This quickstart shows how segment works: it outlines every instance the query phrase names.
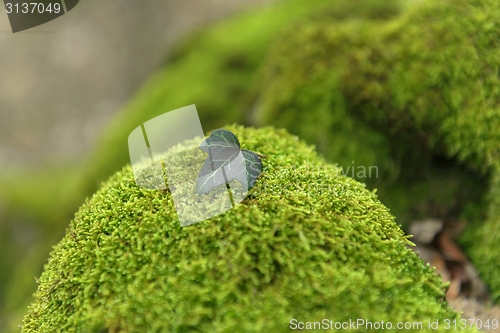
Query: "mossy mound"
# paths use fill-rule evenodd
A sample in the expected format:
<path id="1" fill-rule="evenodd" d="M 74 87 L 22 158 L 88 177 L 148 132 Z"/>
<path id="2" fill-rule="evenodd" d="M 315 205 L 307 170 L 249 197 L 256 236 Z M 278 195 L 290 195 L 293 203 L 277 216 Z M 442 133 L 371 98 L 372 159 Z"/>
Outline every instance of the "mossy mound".
<path id="1" fill-rule="evenodd" d="M 500 45 L 500 35 L 495 25 L 500 14 L 500 3 L 490 0 L 423 1 L 394 20 L 385 22 L 355 21 L 336 25 L 310 22 L 296 26 L 283 36 L 269 57 L 267 85 L 262 89 L 263 93 L 257 117 L 263 122 L 280 122 L 309 138 L 315 133 L 315 143 L 326 150 L 335 148 L 335 142 L 329 138 L 333 124 L 337 125 L 358 120 L 384 137 L 390 151 L 402 159 L 417 161 L 420 168 L 432 154 L 441 154 L 449 159 L 455 157 L 472 168 L 483 171 L 490 169 L 494 164 L 499 165 L 500 117 L 497 105 L 500 79 L 494 69 L 500 65 L 500 56 L 497 51 Z M 369 133 L 367 137 L 376 139 L 376 135 Z"/>
<path id="2" fill-rule="evenodd" d="M 469 255 L 492 290 L 493 299 L 500 300 L 500 274 L 498 270 L 499 254 L 496 250 L 500 237 L 500 195 L 500 109 L 498 102 L 500 79 L 498 72 L 500 65 L 500 2 L 491 0 L 431 0 L 418 3 L 396 19 L 384 22 L 366 21 L 345 22 L 335 25 L 311 22 L 298 25 L 282 36 L 268 57 L 266 81 L 255 118 L 258 124 L 277 124 L 313 143 L 330 159 L 345 165 L 352 159 L 362 164 L 380 166 L 381 181 L 377 185 L 381 200 L 391 208 L 401 223 L 404 217 L 418 218 L 431 216 L 463 219 L 470 225 L 463 239 Z M 424 205 L 423 216 L 409 215 Z M 353 142 L 358 144 L 352 153 L 345 147 L 353 147 Z"/>
<path id="3" fill-rule="evenodd" d="M 151 77 L 129 104 L 103 132 L 92 153 L 78 165 L 61 165 L 41 170 L 18 170 L 14 173 L 0 175 L 1 194 L 8 205 L 9 214 L 4 220 L 5 231 L 19 224 L 19 220 L 27 220 L 25 228 L 39 232 L 39 236 L 28 248 L 16 249 L 17 257 L 0 258 L 0 263 L 4 277 L 0 273 L 0 294 L 6 297 L 5 306 L 9 316 L 9 326 L 15 332 L 20 320 L 15 312 L 23 312 L 35 287 L 32 276 L 39 276 L 45 259 L 53 244 L 61 238 L 67 223 L 85 197 L 93 194 L 101 182 L 120 169 L 129 159 L 126 143 L 129 133 L 139 124 L 165 112 L 191 104 L 196 104 L 205 130 L 211 130 L 231 122 L 246 123 L 246 112 L 251 109 L 259 93 L 259 69 L 275 37 L 293 22 L 312 19 L 332 22 L 367 17 L 383 19 L 397 14 L 399 0 L 366 0 L 353 2 L 349 0 L 317 0 L 311 3 L 300 0 L 277 1 L 266 8 L 251 10 L 200 29 L 178 45 L 177 50 L 166 60 L 165 67 Z M 9 241 L 1 246 L 5 253 L 11 253 L 13 246 Z M 0 307 L 0 318 L 3 311 Z"/>
<path id="4" fill-rule="evenodd" d="M 182 228 L 177 220 L 169 192 L 146 190 L 136 186 L 129 165 L 110 178 L 96 194 L 83 205 L 70 225 L 63 240 L 55 247 L 40 279 L 35 301 L 25 318 L 23 332 L 157 332 L 288 332 L 292 318 L 302 321 L 319 321 L 326 318 L 339 322 L 361 317 L 371 321 L 399 322 L 422 321 L 425 329 L 429 319 L 458 318 L 444 303 L 444 291 L 441 279 L 407 247 L 408 240 L 386 207 L 362 184 L 340 174 L 337 167 L 326 163 L 309 147 L 284 131 L 271 128 L 249 129 L 239 126 L 228 126 L 239 138 L 243 148 L 266 153 L 263 173 L 247 198 L 233 209 L 210 220 Z"/>
<path id="5" fill-rule="evenodd" d="M 84 167 L 70 176 L 63 189 L 54 186 L 54 175 L 47 176 L 35 186 L 42 194 L 31 195 L 33 181 L 27 176 L 22 184 L 13 182 L 13 192 L 23 210 L 31 209 L 33 214 L 44 221 L 45 239 L 53 238 L 32 249 L 30 258 L 23 260 L 9 287 L 9 304 L 17 308 L 25 300 L 21 295 L 49 246 L 67 220 L 66 216 L 85 195 L 92 193 L 99 182 L 127 162 L 126 137 L 137 124 L 169 110 L 196 103 L 206 129 L 218 127 L 227 122 L 253 121 L 264 113 L 275 114 L 261 122 L 285 127 L 312 143 L 331 160 L 345 168 L 351 166 L 378 166 L 380 178 L 360 179 L 379 189 L 382 198 L 401 223 L 417 216 L 460 216 L 468 221 L 487 222 L 472 226 L 466 236 L 469 253 L 498 300 L 500 283 L 497 271 L 498 217 L 499 197 L 498 154 L 494 147 L 498 139 L 498 113 L 494 105 L 498 63 L 496 54 L 498 5 L 492 1 L 416 1 L 410 11 L 387 24 L 378 20 L 368 22 L 364 19 L 387 19 L 400 11 L 396 1 L 361 1 L 329 0 L 309 2 L 291 0 L 262 11 L 243 15 L 217 24 L 189 39 L 169 62 L 166 68 L 153 77 L 107 130 L 98 144 L 99 148 Z M 262 84 L 259 72 L 271 45 L 277 47 L 267 55 L 267 76 Z M 283 34 L 277 33 L 296 20 L 304 21 Z M 438 205 L 435 211 L 430 210 L 428 202 Z M 315 12 L 314 22 L 306 20 Z M 67 175 L 68 171 L 59 169 L 57 173 Z"/>

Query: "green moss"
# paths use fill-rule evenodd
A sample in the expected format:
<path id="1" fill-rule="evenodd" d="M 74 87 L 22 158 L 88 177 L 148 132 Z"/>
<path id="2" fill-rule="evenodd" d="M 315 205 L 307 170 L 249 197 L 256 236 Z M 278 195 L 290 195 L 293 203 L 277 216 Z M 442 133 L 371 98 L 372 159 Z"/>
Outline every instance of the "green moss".
<path id="1" fill-rule="evenodd" d="M 283 36 L 268 58 L 266 83 L 256 117 L 258 123 L 277 123 L 314 142 L 321 151 L 337 160 L 341 155 L 339 149 L 348 145 L 347 140 L 359 142 L 354 153 L 370 162 L 381 166 L 386 174 L 399 176 L 427 168 L 434 156 L 452 158 L 474 170 L 486 172 L 499 163 L 500 115 L 495 106 L 499 79 L 493 70 L 500 62 L 495 46 L 499 41 L 490 26 L 497 22 L 493 13 L 500 13 L 500 6 L 497 2 L 484 0 L 476 1 L 456 1 L 425 1 L 394 20 L 387 22 L 353 21 L 336 25 L 310 22 L 296 26 Z"/>
<path id="2" fill-rule="evenodd" d="M 443 302 L 444 292 L 442 280 L 407 247 L 407 237 L 394 222 L 394 218 L 373 193 L 351 178 L 340 175 L 337 167 L 326 163 L 309 147 L 284 131 L 267 128 L 257 130 L 238 126 L 228 126 L 239 138 L 243 148 L 267 154 L 262 175 L 244 202 L 224 214 L 188 227 L 180 228 L 169 192 L 146 190 L 136 186 L 129 165 L 109 179 L 97 193 L 82 206 L 69 226 L 64 238 L 54 249 L 41 277 L 35 299 L 24 321 L 23 332 L 88 332 L 102 330 L 113 332 L 149 332 L 157 331 L 180 332 L 284 332 L 289 330 L 290 320 L 313 321 L 328 318 L 335 321 L 363 318 L 373 321 L 423 321 L 459 317 Z"/>
<path id="3" fill-rule="evenodd" d="M 469 254 L 492 290 L 493 299 L 500 300 L 500 274 L 497 268 L 500 261 L 496 250 L 500 220 L 497 209 L 499 205 L 500 135 L 500 110 L 498 106 L 500 55 L 498 51 L 500 40 L 500 3 L 492 0 L 448 0 L 444 1 L 423 1 L 392 21 L 351 21 L 336 25 L 310 22 L 300 24 L 284 34 L 269 55 L 263 92 L 255 117 L 258 124 L 277 124 L 315 144 L 329 159 L 347 166 L 352 159 L 364 165 L 379 165 L 381 178 L 368 184 L 377 186 L 382 200 L 405 222 L 420 215 L 443 217 L 466 218 L 470 226 L 463 239 Z M 354 146 L 352 153 L 344 148 Z M 443 169 L 443 161 L 449 164 Z"/>
<path id="4" fill-rule="evenodd" d="M 94 192 L 101 182 L 123 166 L 128 161 L 128 151 L 125 143 L 130 132 L 139 124 L 164 112 L 195 103 L 198 108 L 205 130 L 217 128 L 228 122 L 246 123 L 247 111 L 251 110 L 259 94 L 259 69 L 275 37 L 293 22 L 308 20 L 334 21 L 365 17 L 384 18 L 398 13 L 398 1 L 378 0 L 366 0 L 354 2 L 347 0 L 317 0 L 313 2 L 305 2 L 301 0 L 286 0 L 258 10 L 252 10 L 201 29 L 193 34 L 179 45 L 162 70 L 151 77 L 129 104 L 105 130 L 92 152 L 80 166 L 64 165 L 37 171 L 31 169 L 0 175 L 0 188 L 9 209 L 10 224 L 14 225 L 18 216 L 30 215 L 30 230 L 40 230 L 39 238 L 27 249 L 16 252 L 24 255 L 14 258 L 23 269 L 15 269 L 13 261 L 0 259 L 0 264 L 8 282 L 0 279 L 0 294 L 6 285 L 10 291 L 7 295 L 6 306 L 12 313 L 29 301 L 32 290 L 36 287 L 31 276 L 39 276 L 45 258 L 51 247 L 61 236 L 68 221 L 84 198 Z M 18 327 L 19 319 L 14 315 L 9 321 L 13 331 Z M 347 148 L 353 155 L 356 148 Z"/>
<path id="5" fill-rule="evenodd" d="M 492 299 L 498 303 L 500 299 L 500 275 L 498 265 L 500 261 L 498 247 L 500 243 L 500 169 L 493 174 L 489 191 L 486 200 L 488 204 L 485 210 L 487 217 L 485 220 L 469 224 L 461 239 L 462 245 L 467 249 L 467 253 L 470 257 L 478 269 L 482 277 L 487 283 L 490 289 Z"/>
<path id="6" fill-rule="evenodd" d="M 47 236 L 64 225 L 77 202 L 95 189 L 102 180 L 126 163 L 128 156 L 124 143 L 130 131 L 143 121 L 175 108 L 196 103 L 206 129 L 218 127 L 227 122 L 274 124 L 287 128 L 312 143 L 331 161 L 337 162 L 345 170 L 350 166 L 377 166 L 379 178 L 369 179 L 357 178 L 377 188 L 380 196 L 401 223 L 420 217 L 452 215 L 474 221 L 463 240 L 472 258 L 493 291 L 494 298 L 499 299 L 500 274 L 495 271 L 499 256 L 494 253 L 497 244 L 499 193 L 498 169 L 499 113 L 496 108 L 498 55 L 495 51 L 497 44 L 498 4 L 492 1 L 472 0 L 415 2 L 407 13 L 387 23 L 383 21 L 399 13 L 397 1 L 316 1 L 312 3 L 292 0 L 262 11 L 250 13 L 215 25 L 193 36 L 180 46 L 165 68 L 155 75 L 107 129 L 82 171 L 67 178 L 76 181 L 54 197 L 54 176 L 38 183 L 41 194 L 31 195 L 30 177 L 23 186 L 12 187 L 19 206 L 31 208 L 34 215 L 43 218 Z M 31 279 L 32 273 L 19 269 L 13 280 L 10 304 L 20 304 L 18 290 L 28 290 L 22 276 Z M 54 241 L 50 240 L 30 251 L 40 257 Z M 37 266 L 33 256 L 29 256 L 19 267 Z M 287 32 L 283 30 L 292 23 L 296 24 Z"/>
<path id="7" fill-rule="evenodd" d="M 355 2 L 348 0 L 317 0 L 313 2 L 306 2 L 299 0 L 286 0 L 258 11 L 252 11 L 214 25 L 185 39 L 177 48 L 165 67 L 148 80 L 125 110 L 120 114 L 106 130 L 88 164 L 86 179 L 103 180 L 128 161 L 128 153 L 124 144 L 129 134 L 138 124 L 164 113 L 187 105 L 196 104 L 204 129 L 215 129 L 227 123 L 237 122 L 249 125 L 252 111 L 262 92 L 261 69 L 269 50 L 283 31 L 291 25 L 300 22 L 318 21 L 331 23 L 347 20 L 357 20 L 367 18 L 382 19 L 394 16 L 401 10 L 401 0 L 363 0 Z M 357 144 L 353 143 L 347 149 L 351 152 L 357 151 Z"/>
<path id="8" fill-rule="evenodd" d="M 372 7 L 346 6 L 344 1 L 324 1 L 309 3 L 293 0 L 263 12 L 249 14 L 217 25 L 193 37 L 180 47 L 166 68 L 152 78 L 113 125 L 109 127 L 84 172 L 69 178 L 78 180 L 53 197 L 53 176 L 36 188 L 46 193 L 29 197 L 19 189 L 12 187 L 20 206 L 29 207 L 52 228 L 60 227 L 76 202 L 127 160 L 126 135 L 140 122 L 177 107 L 197 103 L 206 128 L 213 128 L 229 121 L 259 120 L 284 126 L 315 144 L 322 153 L 345 168 L 351 165 L 378 166 L 381 178 L 367 180 L 370 186 L 377 186 L 384 200 L 401 221 L 432 212 L 425 205 L 434 200 L 440 208 L 452 209 L 457 199 L 466 203 L 455 213 L 483 223 L 473 224 L 463 240 L 472 258 L 498 299 L 499 275 L 495 269 L 499 257 L 494 251 L 498 242 L 499 191 L 498 152 L 498 112 L 495 108 L 497 56 L 495 50 L 498 5 L 491 1 L 425 2 L 391 23 L 358 21 L 358 17 L 388 18 L 398 11 L 375 0 Z M 268 269 L 257 272 L 260 258 L 238 262 L 238 269 L 248 268 L 243 278 L 257 278 L 255 303 L 249 304 L 248 292 L 238 279 L 216 286 L 189 279 L 193 268 L 213 280 L 228 272 L 201 267 L 206 261 L 196 261 L 191 267 L 152 256 L 174 248 L 158 239 L 160 233 L 179 232 L 180 239 L 189 239 L 189 234 L 174 223 L 175 218 L 163 203 L 169 196 L 159 193 L 133 191 L 130 170 L 126 169 L 114 178 L 80 212 L 71 224 L 79 230 L 86 226 L 81 217 L 89 215 L 107 225 L 95 209 L 113 204 L 124 214 L 141 205 L 146 216 L 140 229 L 129 216 L 110 236 L 101 239 L 107 259 L 96 255 L 94 242 L 68 249 L 72 236 L 67 235 L 56 249 L 41 282 L 38 299 L 27 318 L 28 325 L 66 323 L 82 329 L 142 325 L 144 321 L 172 315 L 173 306 L 179 311 L 177 331 L 189 331 L 189 318 L 204 328 L 210 328 L 209 318 L 229 331 L 235 326 L 258 328 L 267 312 L 275 315 L 269 329 L 284 330 L 294 312 L 342 320 L 348 316 L 363 316 L 374 320 L 443 318 L 452 314 L 435 298 L 443 297 L 439 281 L 400 245 L 405 242 L 386 209 L 377 202 L 373 209 L 378 217 L 353 211 L 361 195 L 373 196 L 345 177 L 308 173 L 299 178 L 289 171 L 269 171 L 263 180 L 281 182 L 294 179 L 308 184 L 349 185 L 357 189 L 341 192 L 347 208 L 330 207 L 343 214 L 329 215 L 317 207 L 332 205 L 313 189 L 305 192 L 305 209 L 316 213 L 313 217 L 290 205 L 289 196 L 276 203 L 265 192 L 231 212 L 197 226 L 207 234 L 194 240 L 199 249 L 206 244 L 207 254 L 216 253 L 209 240 L 231 239 L 229 254 L 240 248 L 232 237 L 227 229 L 219 230 L 217 226 L 238 226 L 234 219 L 248 221 L 235 234 L 248 233 L 249 221 L 260 223 L 247 240 L 262 235 L 277 220 L 287 239 L 299 244 L 301 226 L 306 239 L 321 239 L 318 235 L 344 228 L 349 236 L 330 244 L 334 254 L 323 259 L 334 271 L 308 263 L 324 245 L 310 242 L 310 250 L 296 255 L 310 282 L 319 277 L 330 279 L 331 291 L 320 281 L 317 288 L 296 290 L 290 283 L 303 283 L 291 268 L 281 267 L 290 277 L 288 281 L 276 280 Z M 348 216 L 394 226 L 396 233 L 394 244 L 383 244 L 399 253 L 388 257 L 375 250 L 377 237 L 369 233 L 368 244 L 360 242 L 369 223 L 349 224 Z M 23 300 L 18 291 L 26 290 L 24 277 L 31 280 L 32 270 L 52 239 L 33 249 L 17 270 L 9 302 L 13 308 Z M 175 299 L 168 298 L 160 278 L 169 269 L 185 269 Z M 198 290 L 200 295 L 221 295 L 223 287 L 234 292 L 221 296 L 227 313 L 218 312 L 212 298 L 207 301 L 180 294 L 184 290 Z M 115 275 L 95 276 L 85 270 L 95 264 L 106 265 Z M 56 265 L 79 263 L 74 270 L 84 277 L 60 275 Z M 315 12 L 314 21 L 301 22 L 288 33 L 276 36 L 288 24 Z M 120 250 L 131 262 L 127 268 L 124 260 L 113 256 L 120 233 L 126 237 Z M 124 204 L 120 186 L 144 200 Z M 267 56 L 267 85 L 260 86 L 259 68 Z M 304 165 L 300 160 L 265 161 L 281 167 Z M 152 246 L 150 251 L 133 249 L 139 239 Z M 100 239 L 99 232 L 87 224 L 89 240 Z M 196 250 L 171 253 L 173 258 L 195 255 Z M 450 159 L 452 166 L 442 169 L 435 159 Z M 123 269 L 135 271 L 135 285 L 130 276 L 115 273 Z M 273 242 L 253 243 L 252 254 Z M 269 212 L 263 219 L 246 216 L 242 209 L 259 217 L 260 212 Z M 245 319 L 237 315 L 242 309 L 250 314 Z M 266 56 L 273 39 L 277 48 Z M 77 261 L 81 253 L 90 255 L 83 261 Z M 316 222 L 322 229 L 314 229 L 308 221 Z M 478 218 L 485 215 L 481 202 L 485 202 L 487 219 Z M 361 208 L 373 203 L 363 198 Z M 291 182 L 289 190 L 302 191 Z M 479 195 L 488 187 L 488 198 Z M 344 254 L 355 259 L 344 263 Z M 77 310 L 67 304 L 72 301 L 79 306 Z M 153 309 L 146 313 L 129 309 Z M 181 278 L 177 277 L 166 286 L 172 286 Z M 286 305 L 296 301 L 297 310 Z M 51 317 L 46 311 L 61 311 Z M 281 292 L 289 303 L 282 304 Z M 120 283 L 115 286 L 111 280 L 116 277 Z M 69 255 L 58 258 L 60 250 Z M 387 300 L 396 300 L 392 308 Z M 103 210 L 114 215 L 117 210 Z"/>
<path id="9" fill-rule="evenodd" d="M 191 35 L 179 45 L 165 67 L 148 80 L 125 110 L 120 114 L 106 130 L 88 164 L 87 178 L 92 179 L 104 180 L 128 161 L 127 147 L 123 145 L 131 131 L 139 124 L 166 112 L 188 105 L 196 104 L 202 124 L 206 130 L 214 129 L 231 122 L 245 123 L 247 111 L 252 108 L 255 102 L 259 68 L 275 36 L 291 23 L 303 20 L 318 12 L 337 12 L 345 1 L 333 0 L 321 0 L 308 3 L 298 0 L 280 1 L 274 6 L 267 7 L 258 11 L 254 10 L 224 21 Z"/>

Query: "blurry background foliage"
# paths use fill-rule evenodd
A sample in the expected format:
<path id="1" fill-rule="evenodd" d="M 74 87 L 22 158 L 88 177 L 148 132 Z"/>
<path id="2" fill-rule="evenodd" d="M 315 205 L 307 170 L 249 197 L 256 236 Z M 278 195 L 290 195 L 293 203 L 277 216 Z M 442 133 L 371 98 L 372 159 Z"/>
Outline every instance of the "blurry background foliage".
<path id="1" fill-rule="evenodd" d="M 379 178 L 359 179 L 378 191 L 379 196 L 403 226 L 412 220 L 429 216 L 462 220 L 470 226 L 461 238 L 468 254 L 491 289 L 494 300 L 500 298 L 500 276 L 497 272 L 500 210 L 500 111 L 498 107 L 499 78 L 500 4 L 491 0 L 392 0 L 319 0 L 312 3 L 295 0 L 288 0 L 263 9 L 242 14 L 193 33 L 182 42 L 168 58 L 163 69 L 149 79 L 126 107 L 105 130 L 90 156 L 81 165 L 67 165 L 35 171 L 19 170 L 16 174 L 0 175 L 0 184 L 5 202 L 1 224 L 0 291 L 11 323 L 19 323 L 36 287 L 33 277 L 39 275 L 52 245 L 58 241 L 79 205 L 99 187 L 100 183 L 128 162 L 127 135 L 139 124 L 165 112 L 196 103 L 204 129 L 208 131 L 232 122 L 258 126 L 270 124 L 284 127 L 311 143 L 329 160 L 345 168 L 355 166 L 378 166 Z M 27 245 L 16 242 L 8 232 L 12 225 L 25 223 L 23 230 L 36 236 Z"/>

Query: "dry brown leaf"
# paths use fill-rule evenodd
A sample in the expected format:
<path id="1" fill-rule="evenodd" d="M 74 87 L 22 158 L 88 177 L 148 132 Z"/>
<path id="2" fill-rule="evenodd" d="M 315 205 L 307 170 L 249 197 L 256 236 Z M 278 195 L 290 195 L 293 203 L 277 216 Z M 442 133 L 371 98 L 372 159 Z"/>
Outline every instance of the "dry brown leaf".
<path id="1" fill-rule="evenodd" d="M 457 262 L 462 263 L 466 263 L 468 260 L 461 250 L 456 244 L 451 235 L 450 229 L 444 228 L 437 236 L 436 241 L 436 245 L 438 249 L 442 254 L 445 259 L 448 260 Z"/>
<path id="2" fill-rule="evenodd" d="M 460 294 L 461 286 L 461 281 L 457 279 L 452 279 L 449 286 L 448 290 L 446 292 L 446 300 L 449 301 L 455 300 L 459 295 Z"/>

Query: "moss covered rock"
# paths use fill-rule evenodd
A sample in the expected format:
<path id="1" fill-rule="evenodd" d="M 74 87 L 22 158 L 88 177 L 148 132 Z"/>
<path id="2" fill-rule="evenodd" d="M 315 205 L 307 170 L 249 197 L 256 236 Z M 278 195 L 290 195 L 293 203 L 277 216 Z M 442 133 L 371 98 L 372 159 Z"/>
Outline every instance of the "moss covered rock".
<path id="1" fill-rule="evenodd" d="M 9 326 L 15 331 L 22 317 L 18 315 L 30 301 L 35 285 L 32 277 L 39 275 L 46 257 L 51 248 L 62 236 L 67 223 L 85 197 L 93 194 L 101 182 L 120 169 L 129 159 L 126 143 L 128 135 L 138 124 L 163 113 L 193 103 L 197 105 L 204 128 L 210 130 L 231 122 L 246 123 L 247 111 L 251 109 L 260 93 L 260 68 L 275 37 L 293 22 L 313 19 L 334 22 L 354 18 L 386 18 L 397 14 L 399 0 L 366 0 L 353 2 L 349 0 L 316 0 L 310 3 L 299 0 L 278 1 L 260 10 L 252 10 L 218 22 L 195 32 L 178 46 L 174 54 L 170 56 L 163 69 L 151 77 L 123 111 L 119 113 L 103 133 L 91 155 L 78 165 L 61 165 L 41 170 L 19 170 L 14 174 L 0 174 L 1 193 L 8 205 L 9 213 L 1 227 L 8 231 L 11 225 L 19 225 L 19 218 L 28 220 L 26 228 L 39 232 L 39 238 L 31 244 L 29 249 L 16 249 L 17 258 L 0 256 L 0 265 L 4 274 L 0 274 L 0 297 L 6 296 L 5 307 L 9 315 Z M 11 253 L 12 245 L 7 242 L 0 244 L 5 253 Z M 3 311 L 0 307 L 0 318 Z"/>
<path id="2" fill-rule="evenodd" d="M 353 21 L 335 25 L 312 22 L 298 25 L 282 36 L 268 58 L 266 81 L 255 118 L 259 124 L 277 124 L 315 144 L 328 158 L 345 165 L 352 159 L 364 164 L 380 166 L 381 182 L 377 185 L 382 200 L 399 219 L 432 216 L 463 219 L 470 225 L 463 238 L 469 254 L 492 290 L 493 299 L 500 300 L 500 274 L 498 270 L 499 254 L 496 249 L 500 240 L 499 188 L 500 168 L 500 109 L 498 102 L 500 79 L 498 72 L 500 65 L 500 3 L 492 0 L 430 0 L 419 2 L 399 17 L 389 21 Z M 412 214 L 420 210 L 423 216 Z"/>
<path id="3" fill-rule="evenodd" d="M 49 241 L 35 248 L 12 279 L 9 303 L 18 308 L 26 299 L 19 295 L 26 287 L 54 237 L 54 230 L 62 229 L 75 206 L 104 179 L 127 162 L 126 137 L 137 124 L 169 110 L 196 102 L 206 128 L 214 128 L 232 121 L 279 125 L 315 144 L 319 151 L 345 169 L 350 166 L 378 166 L 379 178 L 361 180 L 379 189 L 378 193 L 401 223 L 418 216 L 461 217 L 472 225 L 463 239 L 470 255 L 493 291 L 494 298 L 500 299 L 497 246 L 499 239 L 500 176 L 498 171 L 499 113 L 495 105 L 498 76 L 498 4 L 491 0 L 414 1 L 407 12 L 388 22 L 399 10 L 398 1 L 365 1 L 325 0 L 310 2 L 291 0 L 260 12 L 254 12 L 214 25 L 186 41 L 164 69 L 152 78 L 106 131 L 95 153 L 81 171 L 73 173 L 54 191 L 54 175 L 45 175 L 35 188 L 41 192 L 30 196 L 33 179 L 26 177 L 22 186 L 14 182 L 10 192 L 24 210 L 30 207 L 36 216 L 43 219 Z M 297 20 L 301 21 L 288 32 L 278 33 Z M 67 169 L 55 171 L 67 176 Z M 265 76 L 259 76 L 263 67 Z"/>
<path id="4" fill-rule="evenodd" d="M 393 20 L 385 22 L 357 21 L 334 25 L 310 22 L 296 26 L 281 38 L 269 59 L 267 85 L 262 88 L 263 93 L 257 117 L 262 122 L 279 122 L 308 137 L 315 135 L 314 142 L 330 155 L 336 144 L 330 137 L 333 130 L 344 131 L 348 139 L 353 137 L 351 122 L 356 121 L 355 133 L 360 134 L 371 129 L 377 132 L 367 134 L 366 138 L 377 138 L 377 134 L 384 137 L 379 140 L 400 157 L 415 161 L 419 159 L 419 167 L 433 154 L 441 154 L 449 158 L 454 157 L 478 170 L 487 170 L 499 162 L 500 117 L 497 106 L 500 79 L 494 70 L 500 65 L 499 45 L 499 33 L 495 25 L 500 14 L 500 3 L 488 0 L 431 1 L 425 1 Z M 369 148 L 375 143 L 366 142 Z"/>
<path id="5" fill-rule="evenodd" d="M 83 205 L 70 225 L 63 240 L 55 247 L 40 279 L 34 302 L 25 318 L 23 332 L 157 332 L 288 332 L 292 318 L 302 322 L 323 320 L 346 321 L 358 318 L 374 321 L 397 322 L 422 321 L 425 329 L 429 319 L 451 319 L 459 317 L 444 302 L 444 289 L 441 279 L 408 248 L 409 241 L 385 206 L 362 184 L 340 174 L 337 167 L 326 163 L 309 147 L 283 130 L 265 129 L 248 129 L 238 126 L 228 126 L 239 138 L 243 148 L 267 154 L 262 175 L 243 202 L 224 214 L 184 228 L 179 225 L 169 192 L 137 188 L 129 165 L 110 178 L 96 194 Z M 361 326 L 358 331 L 370 331 Z"/>

